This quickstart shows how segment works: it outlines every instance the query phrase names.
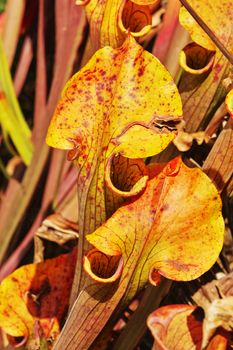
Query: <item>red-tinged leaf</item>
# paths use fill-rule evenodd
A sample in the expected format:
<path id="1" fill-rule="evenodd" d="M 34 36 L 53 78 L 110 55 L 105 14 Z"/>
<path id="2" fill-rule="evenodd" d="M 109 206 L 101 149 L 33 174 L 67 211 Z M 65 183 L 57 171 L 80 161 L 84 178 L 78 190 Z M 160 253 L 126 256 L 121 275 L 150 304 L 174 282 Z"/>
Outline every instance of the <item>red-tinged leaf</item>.
<path id="1" fill-rule="evenodd" d="M 89 242 L 99 250 L 99 264 L 96 260 L 93 265 L 87 253 L 84 263 L 84 267 L 91 278 L 87 279 L 84 287 L 76 302 L 73 310 L 78 310 L 79 313 L 71 312 L 69 322 L 74 322 L 80 316 L 83 320 L 74 335 L 68 327 L 64 327 L 63 336 L 58 342 L 57 346 L 63 349 L 68 349 L 67 344 L 78 343 L 80 349 L 88 348 L 105 324 L 121 299 L 121 307 L 143 287 L 154 272 L 158 272 L 166 277 L 176 280 L 188 280 L 198 277 L 210 268 L 216 260 L 223 244 L 224 226 L 223 219 L 221 215 L 221 200 L 215 187 L 204 173 L 199 169 L 191 169 L 185 166 L 179 158 L 169 163 L 153 178 L 148 183 L 144 192 L 116 211 L 113 216 L 94 232 L 86 236 Z M 111 268 L 115 283 L 104 283 L 109 281 L 109 272 L 102 275 L 97 267 L 101 265 L 102 255 L 105 260 L 104 271 L 109 271 L 106 267 L 106 262 L 111 261 L 111 257 L 117 258 L 115 269 Z M 123 269 L 121 264 L 123 258 Z M 121 268 L 121 274 L 118 273 Z"/>
<path id="2" fill-rule="evenodd" d="M 82 244 L 82 236 L 86 233 L 91 233 L 106 220 L 106 203 L 105 178 L 109 188 L 113 191 L 116 196 L 123 195 L 111 182 L 110 169 L 115 157 L 119 154 L 128 158 L 142 158 L 159 153 L 174 139 L 176 132 L 175 124 L 182 119 L 182 110 L 180 98 L 176 87 L 170 75 L 157 59 L 142 48 L 132 37 L 128 37 L 122 47 L 115 49 L 108 47 L 99 50 L 82 70 L 73 76 L 66 86 L 61 100 L 56 110 L 49 128 L 46 142 L 53 147 L 70 150 L 68 154 L 70 159 L 74 159 L 79 169 L 78 179 L 80 238 L 79 244 Z M 141 170 L 142 176 L 129 190 L 124 190 L 126 196 L 136 195 L 146 187 L 147 175 Z"/>
<path id="3" fill-rule="evenodd" d="M 164 129 L 159 133 L 155 126 L 166 129 L 166 121 L 180 120 L 182 113 L 181 103 L 177 89 L 169 74 L 159 61 L 137 44 L 132 37 L 128 37 L 123 46 L 117 50 L 106 47 L 98 51 L 81 71 L 74 75 L 64 88 L 62 99 L 57 108 L 48 131 L 47 141 L 52 147 L 73 150 L 69 157 L 75 159 L 79 153 L 89 153 L 92 138 L 95 143 L 91 146 L 95 148 L 97 142 L 94 138 L 94 133 L 98 131 L 97 136 L 105 132 L 101 151 L 109 156 L 120 152 L 125 156 L 133 158 L 142 157 L 159 152 L 165 148 L 171 137 Z M 152 140 L 149 150 L 146 145 L 137 145 L 134 139 L 130 142 L 128 135 L 133 136 L 140 131 L 142 140 Z"/>
<path id="4" fill-rule="evenodd" d="M 167 164 L 159 175 L 149 181 L 145 191 L 137 200 L 117 210 L 107 222 L 93 233 L 87 236 L 88 241 L 105 254 L 123 257 L 125 270 L 128 262 L 132 259 L 137 263 L 137 270 L 136 275 L 140 276 L 141 283 L 145 283 L 148 278 L 149 271 L 153 268 L 166 277 L 177 280 L 189 280 L 198 277 L 210 268 L 216 260 L 222 247 L 224 226 L 221 214 L 221 200 L 215 187 L 201 170 L 188 168 L 183 164 L 179 157 Z M 205 245 L 209 249 L 204 249 Z"/>
<path id="5" fill-rule="evenodd" d="M 198 310 L 196 307 L 187 305 L 170 305 L 159 308 L 155 311 L 148 317 L 147 324 L 155 340 L 154 343 L 153 350 L 201 350 L 202 334 L 202 323 L 198 314 Z"/>
<path id="6" fill-rule="evenodd" d="M 124 41 L 129 31 L 133 36 L 138 37 L 145 35 L 151 30 L 151 15 L 149 5 L 157 2 L 159 0 L 149 0 L 145 1 L 141 0 L 128 0 L 124 1 L 120 0 L 106 0 L 102 1 L 91 0 L 87 1 L 76 1 L 76 4 L 81 5 L 85 5 L 85 9 L 90 26 L 90 32 L 93 44 L 96 49 L 106 46 L 119 47 Z"/>
<path id="7" fill-rule="evenodd" d="M 79 155 L 80 166 L 89 159 L 88 155 L 94 151 L 99 155 L 104 153 L 108 161 L 111 156 L 119 153 L 130 158 L 146 157 L 162 151 L 175 136 L 172 132 L 168 133 L 169 127 L 166 128 L 166 122 L 180 120 L 182 114 L 181 103 L 176 87 L 166 69 L 151 55 L 135 42 L 133 38 L 129 37 L 121 48 L 115 50 L 108 47 L 99 50 L 82 70 L 75 75 L 67 84 L 64 90 L 62 99 L 58 106 L 48 131 L 47 142 L 53 147 L 64 149 L 71 149 L 69 157 L 74 159 Z M 100 137 L 102 142 L 98 141 Z M 145 141 L 149 143 L 148 147 Z"/>
<path id="8" fill-rule="evenodd" d="M 31 342 L 36 335 L 34 330 L 39 327 L 41 336 L 46 339 L 50 337 L 54 340 L 58 336 L 68 308 L 70 289 L 72 284 L 75 264 L 75 254 L 74 250 L 72 253 L 61 255 L 55 258 L 36 264 L 25 265 L 19 268 L 2 281 L 0 288 L 0 326 L 10 337 L 23 337 L 23 342 Z"/>

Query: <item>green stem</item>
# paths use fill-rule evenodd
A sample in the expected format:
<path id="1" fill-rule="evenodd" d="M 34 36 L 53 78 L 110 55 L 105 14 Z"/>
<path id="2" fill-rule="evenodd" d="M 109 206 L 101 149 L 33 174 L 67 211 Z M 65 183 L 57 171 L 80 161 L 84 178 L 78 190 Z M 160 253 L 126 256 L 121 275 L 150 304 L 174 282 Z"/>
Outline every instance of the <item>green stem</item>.
<path id="1" fill-rule="evenodd" d="M 7 99 L 11 105 L 13 111 L 23 132 L 28 139 L 31 135 L 31 132 L 24 118 L 22 113 L 17 99 L 15 93 L 13 84 L 6 57 L 4 50 L 3 44 L 1 38 L 0 39 L 0 83 L 1 87 L 5 94 Z"/>
<path id="2" fill-rule="evenodd" d="M 0 123 L 2 126 L 3 131 L 3 135 L 5 134 L 4 140 L 5 140 L 7 145 L 7 138 L 9 133 L 14 145 L 22 158 L 22 159 L 26 165 L 29 165 L 31 161 L 33 150 L 33 146 L 29 138 L 25 136 L 14 113 L 5 98 L 0 101 Z M 10 146 L 10 150 L 12 154 L 12 152 Z M 9 145 L 8 148 L 9 150 Z"/>

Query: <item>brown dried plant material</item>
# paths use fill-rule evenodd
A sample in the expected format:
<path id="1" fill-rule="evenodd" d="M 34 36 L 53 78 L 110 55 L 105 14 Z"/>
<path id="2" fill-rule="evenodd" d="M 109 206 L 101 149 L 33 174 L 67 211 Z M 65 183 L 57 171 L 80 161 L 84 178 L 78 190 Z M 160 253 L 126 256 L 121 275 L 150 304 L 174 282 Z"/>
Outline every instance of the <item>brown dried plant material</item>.
<path id="1" fill-rule="evenodd" d="M 173 142 L 179 151 L 184 152 L 188 151 L 191 147 L 193 143 L 194 139 L 196 141 L 198 145 L 200 145 L 205 142 L 207 143 L 208 142 L 210 138 L 205 132 L 187 133 L 183 131 L 179 131 L 177 136 L 174 140 Z"/>
<path id="2" fill-rule="evenodd" d="M 206 347 L 213 335 L 220 327 L 225 331 L 223 335 L 219 334 L 219 338 L 223 337 L 222 342 L 228 337 L 229 341 L 232 336 L 233 308 L 233 274 L 231 273 L 223 277 L 218 280 L 214 280 L 201 287 L 192 297 L 195 303 L 202 307 L 205 312 L 205 317 L 203 323 L 203 347 Z"/>
<path id="3" fill-rule="evenodd" d="M 61 246 L 64 246 L 69 243 L 73 242 L 73 245 L 77 244 L 78 238 L 78 233 L 79 229 L 78 224 L 66 219 L 62 215 L 58 213 L 50 214 L 44 221 L 43 219 L 42 225 L 38 229 L 35 234 L 34 239 L 34 263 L 38 263 L 44 260 L 45 243 L 46 241 L 53 242 Z M 66 249 L 70 250 L 70 246 L 68 244 Z"/>
<path id="4" fill-rule="evenodd" d="M 42 223 L 42 226 L 37 230 L 36 235 L 37 237 L 54 242 L 60 245 L 62 245 L 70 241 L 79 239 L 78 238 L 78 233 L 79 229 L 78 224 L 66 219 L 61 215 L 58 213 L 54 213 L 46 218 Z"/>
<path id="5" fill-rule="evenodd" d="M 210 340 L 213 336 L 217 328 L 221 327 L 227 331 L 232 333 L 233 325 L 233 296 L 229 296 L 221 299 L 215 299 L 208 307 L 204 309 L 205 313 L 205 317 L 203 323 L 203 334 L 202 347 L 205 348 L 208 344 Z"/>

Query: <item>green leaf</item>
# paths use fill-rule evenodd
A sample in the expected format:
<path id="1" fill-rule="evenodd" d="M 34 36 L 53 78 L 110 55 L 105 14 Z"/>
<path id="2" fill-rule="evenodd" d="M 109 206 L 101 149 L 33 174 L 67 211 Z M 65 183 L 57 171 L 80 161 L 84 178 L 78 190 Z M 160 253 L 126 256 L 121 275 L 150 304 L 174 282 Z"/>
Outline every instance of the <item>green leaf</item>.
<path id="1" fill-rule="evenodd" d="M 25 120 L 19 105 L 14 89 L 10 72 L 6 58 L 3 45 L 0 38 L 0 122 L 3 132 L 4 139 L 7 144 L 8 140 L 8 135 L 9 135 L 16 149 L 19 153 L 23 161 L 27 166 L 30 162 L 32 157 L 33 149 L 33 145 L 30 139 L 31 135 L 31 132 Z M 12 153 L 11 147 L 7 147 L 10 148 L 10 152 Z"/>

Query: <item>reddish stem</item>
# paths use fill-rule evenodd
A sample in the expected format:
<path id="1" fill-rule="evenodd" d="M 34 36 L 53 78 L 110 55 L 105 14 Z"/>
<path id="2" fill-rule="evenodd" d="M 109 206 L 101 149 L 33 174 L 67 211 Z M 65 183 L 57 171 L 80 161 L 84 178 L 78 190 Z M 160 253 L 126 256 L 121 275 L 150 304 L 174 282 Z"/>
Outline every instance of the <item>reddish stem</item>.
<path id="1" fill-rule="evenodd" d="M 27 36 L 24 41 L 19 61 L 15 75 L 14 79 L 14 83 L 15 91 L 17 96 L 19 95 L 21 91 L 27 75 L 33 56 L 32 42 L 30 37 L 28 36 Z"/>

